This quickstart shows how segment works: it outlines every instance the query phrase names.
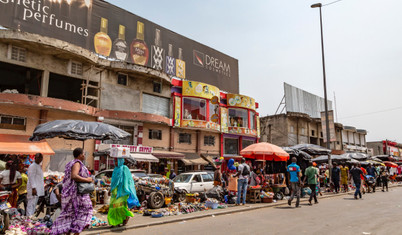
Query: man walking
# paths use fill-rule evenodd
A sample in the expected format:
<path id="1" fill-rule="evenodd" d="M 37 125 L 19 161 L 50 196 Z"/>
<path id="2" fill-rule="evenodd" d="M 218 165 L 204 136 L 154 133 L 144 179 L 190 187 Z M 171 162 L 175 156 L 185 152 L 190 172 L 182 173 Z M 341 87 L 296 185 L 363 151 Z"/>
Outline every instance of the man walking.
<path id="1" fill-rule="evenodd" d="M 294 156 L 292 159 L 292 163 L 287 167 L 287 170 L 289 174 L 291 189 L 291 195 L 288 201 L 288 205 L 290 206 L 293 199 L 295 195 L 297 196 L 296 207 L 299 207 L 300 199 L 300 182 L 301 184 L 300 177 L 300 167 L 296 164 L 297 160 Z"/>
<path id="2" fill-rule="evenodd" d="M 31 216 L 34 214 L 37 203 L 40 196 L 44 196 L 44 178 L 42 168 L 40 164 L 43 160 L 43 156 L 40 152 L 35 155 L 35 161 L 29 166 L 28 171 L 27 193 L 28 204 L 27 207 L 26 216 Z"/>
<path id="3" fill-rule="evenodd" d="M 357 197 L 358 194 L 360 199 L 361 197 L 362 199 L 362 195 L 360 191 L 361 183 L 361 176 L 365 174 L 363 172 L 360 168 L 357 163 L 355 163 L 353 168 L 350 171 L 350 179 L 352 176 L 356 189 L 354 196 L 355 199 L 359 199 Z"/>
<path id="4" fill-rule="evenodd" d="M 239 205 L 240 203 L 241 196 L 243 197 L 242 204 L 243 205 L 247 204 L 246 203 L 246 197 L 248 182 L 250 175 L 250 167 L 245 163 L 245 159 L 243 158 L 241 159 L 241 163 L 238 167 L 238 171 L 235 176 L 238 176 L 238 188 L 236 205 Z M 243 189 L 243 194 L 242 192 Z"/>
<path id="5" fill-rule="evenodd" d="M 319 174 L 318 170 L 315 166 L 314 168 L 313 162 L 309 162 L 309 166 L 305 171 L 305 176 L 306 176 L 303 183 L 305 183 L 306 179 L 309 187 L 311 190 L 311 192 L 309 200 L 309 205 L 312 205 L 312 200 L 314 197 L 314 201 L 316 205 L 318 202 L 316 195 L 317 177 L 318 179 Z"/>
<path id="6" fill-rule="evenodd" d="M 340 187 L 340 171 L 339 167 L 338 167 L 336 162 L 333 163 L 332 176 L 332 182 L 334 183 L 335 193 L 339 193 Z"/>
<path id="7" fill-rule="evenodd" d="M 369 163 L 369 165 L 367 169 L 367 175 L 374 177 L 375 181 L 378 176 L 376 169 L 373 167 L 371 163 Z M 373 191 L 374 194 L 375 192 L 376 187 L 375 183 L 372 187 Z M 370 185 L 366 185 L 368 186 L 368 190 L 370 193 Z"/>

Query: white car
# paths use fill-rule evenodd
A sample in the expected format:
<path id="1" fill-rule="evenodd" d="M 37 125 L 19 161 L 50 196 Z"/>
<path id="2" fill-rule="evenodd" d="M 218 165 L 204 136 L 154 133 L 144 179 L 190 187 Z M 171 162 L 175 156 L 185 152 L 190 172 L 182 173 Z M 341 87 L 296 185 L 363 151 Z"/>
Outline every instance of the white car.
<path id="1" fill-rule="evenodd" d="M 189 172 L 180 174 L 173 179 L 175 188 L 181 189 L 186 191 L 186 193 L 191 193 L 202 192 L 207 191 L 213 188 L 214 178 L 214 172 L 202 171 L 200 172 Z"/>

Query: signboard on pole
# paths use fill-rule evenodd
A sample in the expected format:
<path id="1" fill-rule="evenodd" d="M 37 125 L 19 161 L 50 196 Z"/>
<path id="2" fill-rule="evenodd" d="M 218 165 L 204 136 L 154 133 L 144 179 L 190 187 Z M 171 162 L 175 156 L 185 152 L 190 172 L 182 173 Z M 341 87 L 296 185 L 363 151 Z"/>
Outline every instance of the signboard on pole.
<path id="1" fill-rule="evenodd" d="M 332 142 L 336 141 L 336 135 L 334 121 L 334 115 L 333 110 L 331 110 L 329 111 L 328 112 L 329 125 L 330 135 L 330 142 Z M 325 112 L 321 112 L 321 122 L 323 135 L 323 139 L 325 143 L 327 142 L 326 121 Z"/>

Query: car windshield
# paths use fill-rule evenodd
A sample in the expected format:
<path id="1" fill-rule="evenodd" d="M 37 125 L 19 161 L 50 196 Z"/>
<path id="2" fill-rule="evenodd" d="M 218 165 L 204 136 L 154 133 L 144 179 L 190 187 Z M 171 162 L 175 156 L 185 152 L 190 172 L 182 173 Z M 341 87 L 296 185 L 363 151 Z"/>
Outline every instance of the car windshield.
<path id="1" fill-rule="evenodd" d="M 190 180 L 192 175 L 190 174 L 184 174 L 176 176 L 173 180 L 175 183 L 188 183 Z"/>
<path id="2" fill-rule="evenodd" d="M 143 178 L 148 176 L 143 172 L 132 172 L 132 175 L 138 178 Z"/>

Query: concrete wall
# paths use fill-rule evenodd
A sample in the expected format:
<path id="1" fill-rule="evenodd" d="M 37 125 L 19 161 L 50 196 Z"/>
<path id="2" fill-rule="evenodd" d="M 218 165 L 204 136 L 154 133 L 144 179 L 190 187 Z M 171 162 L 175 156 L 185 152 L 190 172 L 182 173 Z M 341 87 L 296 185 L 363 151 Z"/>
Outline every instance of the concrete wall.
<path id="1" fill-rule="evenodd" d="M 260 142 L 270 142 L 270 138 L 272 139 L 271 143 L 272 143 L 279 146 L 288 146 L 288 134 L 289 134 L 287 118 L 286 115 L 277 115 L 275 116 L 269 116 L 260 118 L 261 133 L 261 137 Z M 269 135 L 269 125 L 271 125 L 271 138 Z"/>
<path id="2" fill-rule="evenodd" d="M 201 141 L 200 149 L 201 153 L 215 154 L 219 154 L 220 152 L 220 135 L 219 133 L 209 132 L 203 132 L 205 131 L 201 132 Z M 213 146 L 204 145 L 204 136 L 214 136 L 215 138 L 215 145 Z"/>
<path id="3" fill-rule="evenodd" d="M 196 152 L 197 138 L 197 133 L 195 130 L 183 129 L 174 129 L 174 151 L 177 152 Z M 182 133 L 187 133 L 191 134 L 191 144 L 185 143 L 179 143 L 179 134 Z"/>
<path id="4" fill-rule="evenodd" d="M 118 110 L 136 112 L 141 112 L 140 103 L 140 99 L 141 95 L 140 91 L 131 89 L 118 84 L 103 83 L 102 86 L 101 104 L 100 108 L 103 109 Z"/>

